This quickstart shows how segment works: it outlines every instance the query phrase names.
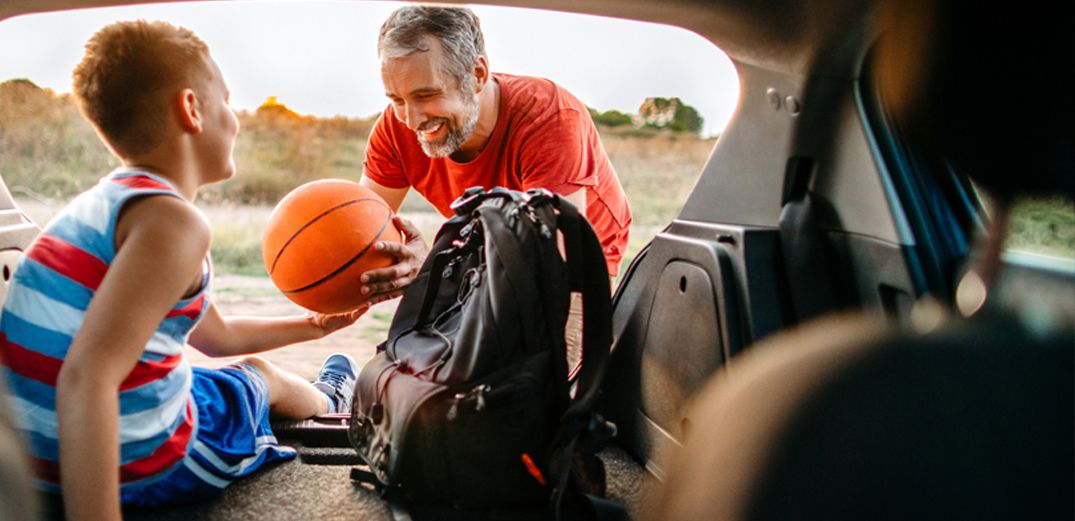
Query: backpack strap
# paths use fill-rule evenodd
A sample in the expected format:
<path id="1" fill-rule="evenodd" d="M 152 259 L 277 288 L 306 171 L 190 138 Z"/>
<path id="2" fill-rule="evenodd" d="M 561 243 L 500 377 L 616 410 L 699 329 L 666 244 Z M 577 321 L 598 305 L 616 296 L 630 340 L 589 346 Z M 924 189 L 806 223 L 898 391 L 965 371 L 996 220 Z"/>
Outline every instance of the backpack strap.
<path id="1" fill-rule="evenodd" d="M 527 261 L 517 236 L 509 227 L 501 208 L 489 205 L 483 205 L 476 210 L 482 223 L 487 240 L 494 244 L 495 248 L 486 248 L 486 257 L 494 255 L 504 266 L 504 278 L 519 302 L 523 302 L 530 296 L 539 295 L 544 301 L 545 308 L 548 309 L 548 292 L 542 291 L 528 273 L 532 269 L 532 263 Z M 519 324 L 523 331 L 522 337 L 527 344 L 528 352 L 533 352 L 540 333 L 536 331 L 532 321 L 522 320 Z"/>
<path id="2" fill-rule="evenodd" d="M 492 249 L 503 263 L 510 283 L 524 284 L 515 291 L 536 292 L 542 300 L 548 326 L 559 330 L 548 332 L 557 340 L 558 348 L 551 358 L 551 374 L 555 375 L 557 410 L 563 411 L 546 455 L 546 466 L 552 487 L 549 508 L 554 519 L 606 521 L 626 519 L 622 506 L 586 496 L 575 472 L 575 456 L 581 439 L 586 439 L 581 450 L 595 452 L 604 443 L 592 443 L 595 439 L 609 436 L 605 421 L 592 413 L 607 364 L 611 342 L 611 301 L 607 266 L 601 245 L 593 229 L 572 204 L 557 195 L 548 201 L 559 213 L 555 218 L 555 228 L 563 232 L 568 278 L 568 290 L 581 291 L 583 298 L 583 358 L 575 398 L 570 400 L 567 379 L 566 345 L 562 334 L 566 313 L 565 302 L 555 302 L 556 297 L 565 295 L 564 288 L 535 287 L 533 278 L 519 275 L 528 266 L 517 236 L 509 229 L 503 212 L 493 207 L 478 208 L 487 236 L 497 246 Z M 564 281 L 554 270 L 561 269 L 559 262 L 538 262 L 543 285 Z M 532 199 L 529 203 L 536 210 L 541 203 Z M 540 222 L 553 221 L 548 217 L 538 217 Z M 527 320 L 522 327 L 534 327 Z"/>
<path id="3" fill-rule="evenodd" d="M 560 212 L 557 226 L 564 236 L 571 290 L 581 290 L 583 298 L 583 333 L 582 366 L 577 381 L 576 395 L 561 416 L 559 429 L 554 435 L 548 456 L 548 467 L 554 483 L 550 507 L 555 518 L 559 520 L 565 517 L 595 519 L 597 514 L 592 503 L 585 498 L 573 472 L 576 448 L 580 438 L 589 432 L 603 428 L 604 421 L 592 414 L 607 364 L 611 342 L 611 300 L 607 266 L 600 243 L 591 227 L 572 204 L 560 196 L 556 196 L 556 204 Z"/>
<path id="4" fill-rule="evenodd" d="M 580 415 L 588 415 L 594 405 L 606 367 L 611 343 L 611 303 L 609 279 L 606 262 L 601 245 L 594 231 L 574 206 L 561 196 L 557 196 L 557 205 L 560 211 L 558 226 L 564 235 L 570 281 L 572 290 L 580 290 L 583 296 L 583 332 L 582 367 L 579 373 L 576 397 L 561 418 L 561 422 L 567 422 Z"/>
<path id="5" fill-rule="evenodd" d="M 415 327 L 425 327 L 431 324 L 431 315 L 433 307 L 439 296 L 441 281 L 451 276 L 445 271 L 455 258 L 470 251 L 477 249 L 474 245 L 474 239 L 480 235 L 477 231 L 471 231 L 465 239 L 455 240 L 450 247 L 443 249 L 431 255 L 431 262 L 429 262 L 428 279 L 423 299 L 415 323 Z"/>
<path id="6" fill-rule="evenodd" d="M 433 245 L 421 267 L 417 276 L 404 290 L 404 294 L 396 311 L 389 330 L 388 339 L 378 347 L 378 352 L 391 341 L 421 325 L 419 318 L 423 315 L 422 309 L 426 307 L 426 299 L 435 299 L 442 274 L 443 266 L 438 258 L 453 246 L 453 242 L 461 230 L 470 220 L 465 216 L 455 216 L 444 223 L 436 235 Z M 437 288 L 430 291 L 429 285 L 433 285 Z M 424 314 L 428 315 L 429 309 Z"/>

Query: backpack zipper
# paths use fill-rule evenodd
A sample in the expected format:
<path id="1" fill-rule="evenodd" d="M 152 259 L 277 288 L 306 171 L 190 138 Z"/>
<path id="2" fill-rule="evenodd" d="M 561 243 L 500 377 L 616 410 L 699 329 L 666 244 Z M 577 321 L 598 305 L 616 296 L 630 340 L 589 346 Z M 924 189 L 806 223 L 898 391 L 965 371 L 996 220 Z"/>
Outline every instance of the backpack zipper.
<path id="1" fill-rule="evenodd" d="M 473 410 L 478 413 L 485 408 L 486 404 L 485 395 L 493 389 L 489 384 L 481 384 L 471 389 L 469 392 L 457 392 L 453 397 L 452 403 L 446 415 L 447 421 L 454 421 L 458 416 L 460 405 L 461 403 L 473 404 Z"/>

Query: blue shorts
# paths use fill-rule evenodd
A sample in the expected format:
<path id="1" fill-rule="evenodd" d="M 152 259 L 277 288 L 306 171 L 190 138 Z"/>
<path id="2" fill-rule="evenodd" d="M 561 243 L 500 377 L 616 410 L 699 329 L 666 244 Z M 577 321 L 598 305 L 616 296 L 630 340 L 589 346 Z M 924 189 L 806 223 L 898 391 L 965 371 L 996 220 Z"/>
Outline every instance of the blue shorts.
<path id="1" fill-rule="evenodd" d="M 247 475 L 269 462 L 293 459 L 297 453 L 292 448 L 278 445 L 269 425 L 268 388 L 264 378 L 258 370 L 248 364 L 239 363 L 222 369 L 193 368 L 192 391 L 197 412 L 197 432 L 184 459 L 159 480 L 129 489 L 125 486 L 121 490 L 122 504 L 143 507 L 193 502 L 214 497 L 234 480 Z"/>

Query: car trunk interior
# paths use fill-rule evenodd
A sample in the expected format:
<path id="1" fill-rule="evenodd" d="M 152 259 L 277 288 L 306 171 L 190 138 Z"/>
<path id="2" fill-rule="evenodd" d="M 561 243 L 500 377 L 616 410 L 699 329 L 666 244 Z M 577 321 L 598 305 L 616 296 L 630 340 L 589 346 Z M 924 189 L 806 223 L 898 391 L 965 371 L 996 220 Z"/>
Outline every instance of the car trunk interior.
<path id="1" fill-rule="evenodd" d="M 760 2 L 550 0 L 491 2 L 631 18 L 678 25 L 700 34 L 729 54 L 740 77 L 740 97 L 735 114 L 706 163 L 698 181 L 677 217 L 624 270 L 613 300 L 613 353 L 599 407 L 619 428 L 618 440 L 600 454 L 607 470 L 609 497 L 626 505 L 633 516 L 642 517 L 650 489 L 666 475 L 665 459 L 697 421 L 687 413 L 692 397 L 734 357 L 765 337 L 825 313 L 864 310 L 899 324 L 909 321 L 913 304 L 926 294 L 950 304 L 955 283 L 963 273 L 975 224 L 966 224 L 948 239 L 922 209 L 921 193 L 933 194 L 966 222 L 974 209 L 954 203 L 957 181 L 923 189 L 919 179 L 891 158 L 900 152 L 864 71 L 868 71 L 875 2 L 839 1 L 825 4 L 779 0 Z M 299 458 L 239 481 L 210 503 L 158 510 L 128 510 L 129 519 L 408 519 L 406 514 L 351 477 L 351 469 L 360 463 L 347 440 L 342 418 L 328 418 L 275 426 L 281 441 L 299 446 Z M 1075 316 L 1070 297 L 1075 286 L 1070 272 L 1028 266 L 1012 256 L 1008 282 L 1024 288 L 1010 300 L 1043 299 L 1065 316 Z M 6 282 L 21 251 L 33 240 L 38 228 L 18 210 L 6 189 L 0 192 L 0 261 Z M 71 2 L 23 0 L 0 7 L 0 19 L 12 14 L 71 6 Z"/>
<path id="2" fill-rule="evenodd" d="M 751 7 L 737 3 L 594 2 L 583 5 L 552 1 L 541 6 L 675 23 L 698 32 L 729 53 L 740 76 L 740 102 L 681 212 L 628 269 L 615 295 L 613 363 L 608 372 L 603 407 L 620 428 L 618 444 L 602 453 L 608 470 L 610 495 L 638 512 L 643 498 L 643 484 L 663 476 L 661 454 L 677 445 L 692 423 L 684 411 L 692 395 L 733 356 L 757 340 L 811 316 L 842 308 L 878 309 L 899 317 L 910 301 L 927 289 L 913 283 L 904 248 L 914 241 L 901 231 L 902 215 L 886 190 L 886 172 L 872 159 L 870 131 L 863 123 L 858 87 L 868 5 L 841 1 L 825 14 L 806 15 L 801 4 L 777 1 Z M 306 444 L 298 461 L 286 463 L 227 488 L 219 502 L 165 511 L 132 512 L 132 518 L 260 518 L 259 511 L 278 518 L 317 517 L 387 518 L 390 509 L 376 494 L 349 480 L 350 466 L 358 463 L 343 437 L 317 438 L 326 426 L 309 423 L 279 430 L 282 440 Z M 33 235 L 15 210 L 8 210 L 17 225 L 2 234 L 8 251 L 20 250 Z M 825 26 L 829 17 L 859 24 L 837 30 Z M 48 8 L 47 1 L 22 9 Z"/>

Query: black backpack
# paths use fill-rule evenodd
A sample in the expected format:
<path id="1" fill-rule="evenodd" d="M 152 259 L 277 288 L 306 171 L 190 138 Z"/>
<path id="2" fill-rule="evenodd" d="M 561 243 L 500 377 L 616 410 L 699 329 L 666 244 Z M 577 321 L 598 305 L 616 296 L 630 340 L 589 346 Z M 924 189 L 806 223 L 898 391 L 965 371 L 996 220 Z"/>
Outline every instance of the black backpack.
<path id="1" fill-rule="evenodd" d="M 358 376 L 349 431 L 350 441 L 369 468 L 366 478 L 391 495 L 413 503 L 440 503 L 458 509 L 508 509 L 538 505 L 558 517 L 593 517 L 577 515 L 585 479 L 577 470 L 579 461 L 599 461 L 592 455 L 615 429 L 592 412 L 611 343 L 611 313 L 609 280 L 602 248 L 589 224 L 568 201 L 545 190 L 518 191 L 472 188 L 451 205 L 457 214 L 443 225 L 417 278 L 404 292 L 387 338 Z M 583 357 L 576 381 L 569 383 L 564 331 L 573 290 L 583 295 Z M 557 229 L 563 234 L 566 262 L 558 250 Z"/>

